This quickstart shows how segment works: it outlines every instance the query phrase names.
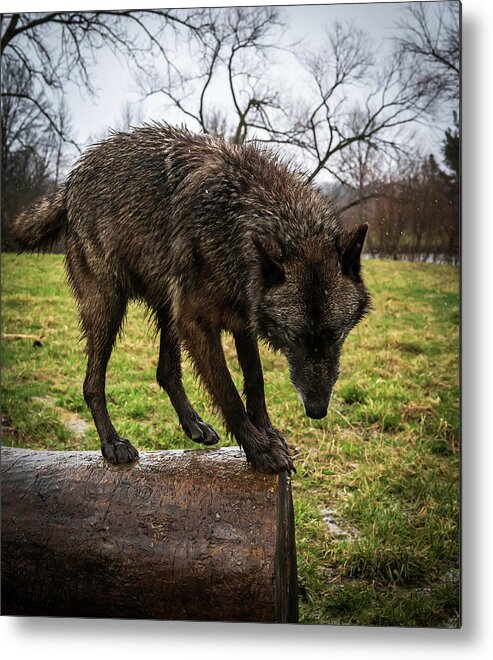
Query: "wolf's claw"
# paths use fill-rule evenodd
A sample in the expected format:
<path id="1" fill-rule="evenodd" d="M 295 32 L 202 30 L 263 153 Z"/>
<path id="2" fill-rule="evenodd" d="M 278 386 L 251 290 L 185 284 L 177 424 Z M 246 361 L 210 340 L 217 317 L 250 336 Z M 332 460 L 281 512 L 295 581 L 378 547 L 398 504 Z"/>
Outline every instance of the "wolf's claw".
<path id="1" fill-rule="evenodd" d="M 139 453 L 127 439 L 118 437 L 103 441 L 101 449 L 104 458 L 110 463 L 115 465 L 128 463 L 136 461 L 139 457 Z"/>
<path id="2" fill-rule="evenodd" d="M 197 418 L 187 420 L 182 426 L 187 436 L 195 442 L 208 446 L 216 444 L 219 442 L 219 437 L 216 431 L 209 425 L 197 416 Z"/>
<path id="3" fill-rule="evenodd" d="M 244 446 L 248 461 L 256 471 L 263 473 L 272 474 L 283 472 L 296 472 L 293 462 L 288 449 L 286 441 L 280 432 L 272 428 L 265 431 L 265 435 L 255 438 L 256 442 L 252 445 Z"/>

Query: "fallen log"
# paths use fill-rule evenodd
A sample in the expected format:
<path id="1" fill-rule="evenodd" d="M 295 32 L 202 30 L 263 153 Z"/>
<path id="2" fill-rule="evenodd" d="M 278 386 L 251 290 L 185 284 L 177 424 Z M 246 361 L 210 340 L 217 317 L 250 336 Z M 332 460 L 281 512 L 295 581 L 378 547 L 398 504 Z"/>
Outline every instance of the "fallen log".
<path id="1" fill-rule="evenodd" d="M 46 616 L 218 621 L 297 622 L 296 558 L 290 476 L 265 475 L 253 472 L 239 449 L 142 452 L 137 464 L 113 467 L 104 461 L 99 452 L 35 451 L 2 447 L 2 614 Z"/>

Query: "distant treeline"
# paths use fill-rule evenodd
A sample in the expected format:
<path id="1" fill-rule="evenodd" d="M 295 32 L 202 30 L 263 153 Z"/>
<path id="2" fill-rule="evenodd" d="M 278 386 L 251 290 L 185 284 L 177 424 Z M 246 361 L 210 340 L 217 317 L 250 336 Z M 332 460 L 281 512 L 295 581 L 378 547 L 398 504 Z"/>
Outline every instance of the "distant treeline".
<path id="1" fill-rule="evenodd" d="M 370 226 L 364 250 L 368 255 L 396 259 L 402 258 L 419 261 L 437 261 L 458 264 L 459 254 L 459 231 L 460 205 L 458 176 L 447 174 L 439 168 L 432 155 L 422 163 L 409 168 L 407 172 L 395 180 L 382 183 L 373 187 L 372 191 L 364 190 L 361 203 L 342 190 L 336 196 L 336 203 L 343 208 L 349 206 L 341 215 L 342 221 L 350 226 L 366 220 Z M 29 158 L 17 164 L 18 172 L 4 172 L 2 178 L 2 250 L 15 250 L 16 246 L 10 235 L 10 224 L 14 216 L 35 201 L 39 196 L 51 193 L 55 187 L 54 181 L 43 173 L 29 168 L 30 162 Z M 63 252 L 63 244 L 57 244 L 52 251 Z"/>
<path id="2" fill-rule="evenodd" d="M 421 167 L 404 178 L 378 186 L 375 196 L 349 209 L 342 214 L 343 219 L 352 225 L 365 220 L 370 226 L 364 251 L 373 256 L 396 259 L 401 258 L 419 261 L 437 261 L 451 263 L 459 263 L 460 206 L 459 183 L 457 177 L 448 175 L 439 169 L 431 156 Z"/>

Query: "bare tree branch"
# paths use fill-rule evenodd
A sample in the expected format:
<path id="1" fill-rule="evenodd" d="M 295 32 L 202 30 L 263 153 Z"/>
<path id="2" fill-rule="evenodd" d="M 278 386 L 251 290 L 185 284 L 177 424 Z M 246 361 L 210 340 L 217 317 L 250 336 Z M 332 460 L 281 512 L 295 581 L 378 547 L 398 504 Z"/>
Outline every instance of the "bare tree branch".
<path id="1" fill-rule="evenodd" d="M 397 24 L 402 36 L 396 37 L 396 43 L 410 67 L 419 65 L 422 74 L 415 78 L 414 94 L 433 96 L 435 100 L 442 99 L 456 102 L 459 96 L 460 52 L 460 39 L 459 28 L 460 8 L 459 3 L 433 3 L 426 7 L 423 2 L 410 5 L 406 9 L 406 19 Z"/>
<path id="2" fill-rule="evenodd" d="M 1 16 L 2 69 L 9 63 L 16 62 L 23 67 L 32 82 L 33 103 L 42 90 L 46 100 L 43 106 L 47 126 L 56 132 L 59 138 L 74 144 L 73 138 L 67 138 L 66 134 L 55 130 L 55 123 L 50 118 L 64 102 L 67 81 L 71 81 L 90 94 L 95 94 L 90 69 L 96 61 L 96 54 L 98 50 L 109 45 L 136 69 L 147 70 L 153 57 L 168 67 L 168 71 L 175 70 L 166 47 L 170 32 L 183 29 L 193 33 L 200 39 L 203 31 L 207 28 L 206 14 L 202 9 L 182 10 L 160 10 L 77 12 L 56 12 L 31 14 L 19 13 Z M 53 105 L 53 112 L 47 110 L 47 104 Z M 8 92 L 3 85 L 2 95 Z"/>
<path id="3" fill-rule="evenodd" d="M 243 142 L 254 124 L 268 127 L 270 123 L 267 109 L 280 107 L 278 93 L 270 89 L 266 71 L 268 67 L 267 55 L 278 48 L 279 32 L 282 26 L 278 10 L 273 7 L 241 7 L 224 10 L 209 9 L 204 19 L 208 27 L 195 36 L 191 48 L 191 58 L 198 63 L 195 72 L 156 81 L 148 79 L 144 91 L 144 97 L 160 95 L 171 101 L 175 107 L 186 117 L 193 118 L 204 132 L 213 132 L 217 126 L 217 112 L 213 110 L 213 90 L 225 76 L 229 96 L 222 104 L 230 109 L 235 118 L 230 138 L 236 142 Z M 207 121 L 212 121 L 214 125 L 210 126 Z"/>

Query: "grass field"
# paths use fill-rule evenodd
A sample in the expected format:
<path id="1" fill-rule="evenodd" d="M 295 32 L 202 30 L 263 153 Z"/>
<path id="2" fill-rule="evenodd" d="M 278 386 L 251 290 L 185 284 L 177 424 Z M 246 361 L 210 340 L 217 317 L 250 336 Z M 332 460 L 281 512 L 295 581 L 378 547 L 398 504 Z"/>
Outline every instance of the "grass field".
<path id="1" fill-rule="evenodd" d="M 284 358 L 262 348 L 267 400 L 272 419 L 284 431 L 296 456 L 297 473 L 292 480 L 295 505 L 301 620 L 305 623 L 454 627 L 459 624 L 459 510 L 458 269 L 452 266 L 375 261 L 364 262 L 365 279 L 373 295 L 373 312 L 349 337 L 344 348 L 340 377 L 327 418 L 318 422 L 307 418 L 290 382 Z M 79 334 L 76 310 L 65 281 L 62 255 L 19 256 L 2 254 L 2 338 L 3 444 L 21 447 L 71 449 L 95 449 L 100 446 L 82 395 L 85 361 L 83 344 L 77 342 Z M 120 434 L 131 439 L 140 450 L 164 448 L 197 448 L 182 433 L 171 405 L 154 381 L 158 344 L 146 324 L 144 309 L 130 308 L 123 338 L 113 353 L 108 372 L 108 397 L 110 413 Z M 229 444 L 219 418 L 211 413 L 207 397 L 185 365 L 185 385 L 200 414 L 222 432 L 223 444 Z M 230 337 L 224 337 L 225 349 L 235 381 L 242 386 Z M 18 335 L 40 336 L 42 346 L 33 346 L 33 338 Z"/>

